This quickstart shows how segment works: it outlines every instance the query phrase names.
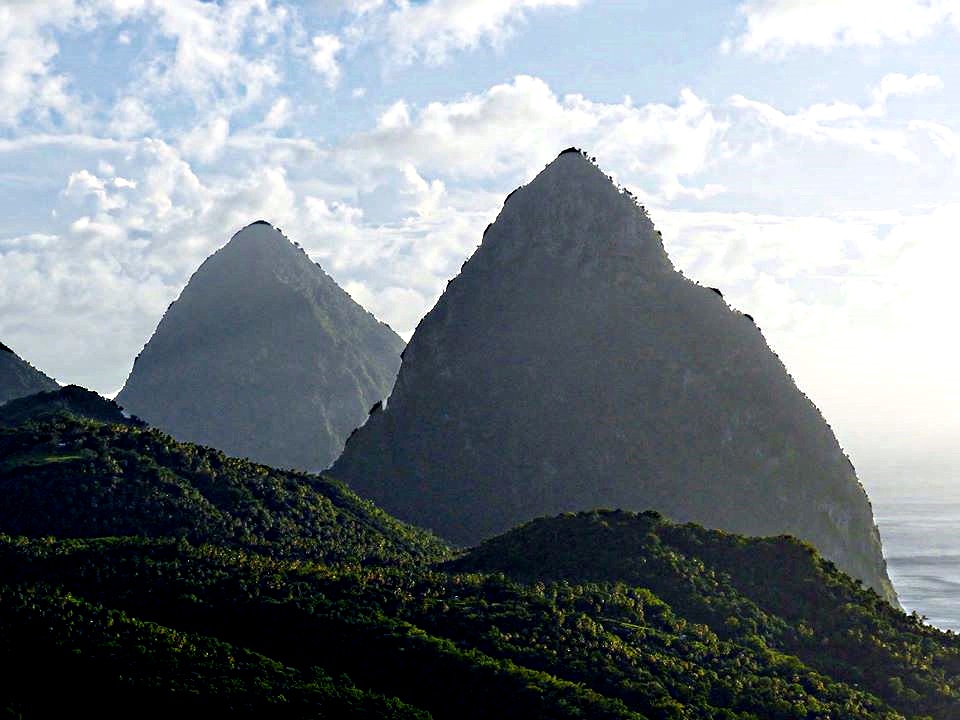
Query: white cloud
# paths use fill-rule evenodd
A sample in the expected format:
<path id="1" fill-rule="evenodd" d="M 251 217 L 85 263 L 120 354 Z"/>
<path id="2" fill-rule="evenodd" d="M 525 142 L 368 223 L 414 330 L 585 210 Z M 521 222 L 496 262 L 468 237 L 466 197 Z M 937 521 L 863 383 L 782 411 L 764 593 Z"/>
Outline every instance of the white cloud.
<path id="1" fill-rule="evenodd" d="M 930 121 L 915 120 L 910 122 L 909 129 L 916 131 L 925 132 L 935 146 L 946 158 L 960 160 L 960 134 L 943 124 Z"/>
<path id="2" fill-rule="evenodd" d="M 730 160 L 752 157 L 762 157 L 769 161 L 773 153 L 783 155 L 785 147 L 793 145 L 804 154 L 809 164 L 832 149 L 847 153 L 854 151 L 865 155 L 883 156 L 919 167 L 926 163 L 932 168 L 939 159 L 930 153 L 928 138 L 944 158 L 953 158 L 953 138 L 950 130 L 939 124 L 908 118 L 916 113 L 917 105 L 913 103 L 890 109 L 889 104 L 892 98 L 920 95 L 941 89 L 944 83 L 939 76 L 923 73 L 908 76 L 900 73 L 892 73 L 884 76 L 869 92 L 872 103 L 861 105 L 847 101 L 820 102 L 793 112 L 786 112 L 768 103 L 736 95 L 727 100 L 725 117 L 736 129 L 729 139 L 733 142 L 751 142 L 749 148 L 739 147 L 729 153 Z M 844 167 L 838 167 L 834 158 L 835 176 L 843 174 Z"/>
<path id="3" fill-rule="evenodd" d="M 421 176 L 412 164 L 406 164 L 403 169 L 403 176 L 406 183 L 406 193 L 417 198 L 413 206 L 417 215 L 423 218 L 430 217 L 438 210 L 446 192 L 445 183 L 436 179 L 428 181 Z"/>
<path id="4" fill-rule="evenodd" d="M 270 130 L 277 130 L 283 127 L 289 122 L 291 115 L 291 103 L 289 97 L 281 97 L 273 103 L 262 124 L 263 128 Z"/>
<path id="5" fill-rule="evenodd" d="M 211 118 L 205 123 L 196 127 L 181 137 L 179 144 L 181 152 L 189 158 L 199 160 L 206 163 L 210 163 L 217 158 L 227 142 L 230 132 L 230 122 L 226 117 L 220 116 Z"/>
<path id="6" fill-rule="evenodd" d="M 125 138 L 139 136 L 149 131 L 155 127 L 154 119 L 144 103 L 140 98 L 128 95 L 120 98 L 116 103 L 112 111 L 107 131 L 113 135 Z"/>
<path id="7" fill-rule="evenodd" d="M 411 125 L 410 110 L 408 104 L 403 100 L 399 100 L 394 103 L 383 113 L 380 116 L 377 123 L 379 131 L 389 131 L 409 128 Z"/>
<path id="8" fill-rule="evenodd" d="M 900 73 L 892 73 L 883 77 L 874 92 L 874 103 L 879 106 L 884 106 L 889 98 L 894 97 L 916 95 L 943 88 L 943 81 L 939 76 L 923 73 L 910 76 Z"/>
<path id="9" fill-rule="evenodd" d="M 453 51 L 472 49 L 485 42 L 498 47 L 531 12 L 547 8 L 577 8 L 585 0 L 430 0 L 426 2 L 412 2 L 408 0 L 396 0 L 385 14 L 371 12 L 384 7 L 384 2 L 364 2 L 361 26 L 353 28 L 352 34 L 361 37 L 384 38 L 391 48 L 391 61 L 404 64 L 421 59 L 435 64 L 444 62 Z"/>
<path id="10" fill-rule="evenodd" d="M 869 123 L 870 115 L 882 114 L 848 103 L 818 104 L 792 114 L 784 112 L 769 104 L 736 94 L 727 101 L 733 109 L 742 111 L 767 128 L 785 135 L 803 138 L 823 143 L 851 146 L 867 153 L 889 155 L 899 160 L 909 162 L 916 161 L 916 156 L 909 146 L 910 140 L 906 127 L 891 127 Z"/>
<path id="11" fill-rule="evenodd" d="M 190 100 L 201 114 L 235 112 L 262 100 L 267 90 L 281 82 L 280 58 L 294 47 L 299 21 L 284 5 L 266 0 L 229 0 L 221 4 L 199 0 L 51 0 L 44 2 L 9 1 L 0 4 L 0 125 L 14 125 L 29 119 L 33 128 L 87 130 L 94 127 L 95 108 L 87 107 L 72 87 L 71 77 L 57 70 L 56 63 L 60 50 L 58 34 L 79 30 L 86 31 L 130 21 L 145 22 L 147 31 L 173 41 L 171 50 L 154 52 L 147 64 L 135 67 L 136 77 L 116 103 L 108 118 L 107 131 L 120 137 L 133 137 L 155 128 L 148 108 L 174 94 Z M 121 45 L 131 43 L 130 31 L 124 30 L 116 38 Z"/>
<path id="12" fill-rule="evenodd" d="M 52 34 L 54 29 L 60 30 L 89 19 L 89 14 L 73 0 L 54 0 L 38 3 L 20 0 L 0 4 L 0 125 L 17 125 L 24 113 L 32 115 L 34 120 L 48 124 L 56 124 L 58 119 L 68 127 L 78 127 L 84 118 L 84 108 L 79 99 L 70 93 L 68 79 L 54 70 L 53 61 L 59 52 L 59 45 Z"/>
<path id="13" fill-rule="evenodd" d="M 878 46 L 885 42 L 907 43 L 929 36 L 940 25 L 948 21 L 960 26 L 960 2 L 953 0 L 752 0 L 739 5 L 738 12 L 745 19 L 746 27 L 735 43 L 745 52 L 782 54 L 795 48 L 810 47 L 825 50 L 840 46 Z"/>
<path id="14" fill-rule="evenodd" d="M 594 150 L 599 157 L 616 164 L 612 169 L 650 182 L 651 192 L 672 196 L 683 191 L 683 179 L 700 173 L 726 126 L 714 116 L 711 106 L 686 89 L 677 105 L 655 104 L 644 105 L 595 103 L 578 94 L 558 98 L 546 83 L 535 77 L 519 76 L 510 83 L 493 86 L 483 93 L 447 103 L 433 102 L 417 111 L 401 100 L 382 113 L 376 130 L 353 137 L 341 152 L 345 166 L 374 167 L 385 164 L 400 168 L 407 164 L 442 175 L 461 179 L 498 177 L 527 178 L 565 146 L 578 145 Z"/>
<path id="15" fill-rule="evenodd" d="M 343 44 L 338 36 L 331 34 L 322 34 L 312 37 L 312 50 L 310 56 L 311 63 L 315 71 L 319 73 L 329 87 L 335 87 L 339 81 L 341 70 L 336 57 L 343 50 Z"/>

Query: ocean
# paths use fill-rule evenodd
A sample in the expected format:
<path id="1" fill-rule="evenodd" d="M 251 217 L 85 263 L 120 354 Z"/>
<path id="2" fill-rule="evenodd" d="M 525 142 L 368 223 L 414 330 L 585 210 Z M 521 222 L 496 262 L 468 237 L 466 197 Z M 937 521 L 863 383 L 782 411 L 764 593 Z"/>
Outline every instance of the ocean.
<path id="1" fill-rule="evenodd" d="M 960 632 L 960 489 L 930 488 L 892 490 L 888 488 L 874 488 L 870 493 L 875 516 L 881 535 L 889 573 L 905 611 L 916 611 L 927 618 L 927 622 L 940 628 Z"/>

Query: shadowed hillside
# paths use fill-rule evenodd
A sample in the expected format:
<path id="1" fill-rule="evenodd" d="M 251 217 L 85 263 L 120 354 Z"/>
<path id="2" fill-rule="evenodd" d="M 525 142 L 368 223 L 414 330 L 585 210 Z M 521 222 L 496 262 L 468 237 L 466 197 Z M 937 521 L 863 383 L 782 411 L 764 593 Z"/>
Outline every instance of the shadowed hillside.
<path id="1" fill-rule="evenodd" d="M 0 508 L 0 656 L 7 681 L 0 686 L 0 711 L 7 717 L 44 718 L 58 712 L 66 696 L 74 712 L 112 718 L 204 713 L 244 717 L 478 720 L 496 718 L 788 720 L 898 720 L 909 716 L 955 720 L 960 702 L 960 640 L 900 612 L 794 538 L 748 538 L 665 521 L 659 514 L 600 511 L 537 520 L 456 557 L 435 538 L 394 520 L 336 482 L 232 459 L 215 450 L 177 442 L 157 431 L 80 419 L 65 412 L 0 430 L 0 486 L 7 500 Z"/>

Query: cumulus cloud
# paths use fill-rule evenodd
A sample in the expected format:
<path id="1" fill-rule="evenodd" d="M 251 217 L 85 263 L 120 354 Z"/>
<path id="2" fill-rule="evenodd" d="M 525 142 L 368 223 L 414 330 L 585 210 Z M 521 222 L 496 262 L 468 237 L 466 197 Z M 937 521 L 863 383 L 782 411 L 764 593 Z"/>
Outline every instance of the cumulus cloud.
<path id="1" fill-rule="evenodd" d="M 910 76 L 900 73 L 892 73 L 883 77 L 874 91 L 874 104 L 882 108 L 891 97 L 916 95 L 943 88 L 943 81 L 939 76 L 923 73 Z"/>
<path id="2" fill-rule="evenodd" d="M 53 61 L 59 52 L 59 45 L 53 32 L 89 20 L 89 12 L 73 0 L 56 0 L 40 3 L 19 0 L 0 4 L 0 108 L 0 125 L 17 125 L 25 113 L 34 119 L 49 124 L 59 121 L 70 127 L 79 126 L 84 114 L 83 103 L 71 93 L 69 79 L 54 69 Z"/>
<path id="3" fill-rule="evenodd" d="M 409 164 L 455 178 L 528 177 L 568 145 L 580 145 L 594 149 L 598 155 L 619 158 L 618 168 L 648 181 L 651 193 L 671 196 L 684 189 L 682 179 L 694 176 L 703 169 L 711 150 L 725 131 L 725 124 L 716 118 L 710 105 L 688 90 L 683 91 L 676 106 L 656 103 L 640 106 L 629 103 L 597 103 L 577 94 L 559 98 L 543 80 L 528 76 L 518 76 L 510 83 L 493 86 L 483 93 L 446 103 L 434 102 L 416 110 L 400 100 L 381 114 L 376 130 L 353 137 L 339 153 L 345 160 L 367 168 L 389 163 L 399 167 Z"/>
<path id="4" fill-rule="evenodd" d="M 728 100 L 732 108 L 744 112 L 769 129 L 791 136 L 807 139 L 822 143 L 852 146 L 868 153 L 886 154 L 906 162 L 917 161 L 917 155 L 913 147 L 912 131 L 923 128 L 908 121 L 894 122 L 886 120 L 890 98 L 918 95 L 941 89 L 944 84 L 939 76 L 923 73 L 908 76 L 900 73 L 892 73 L 884 76 L 870 92 L 873 103 L 865 105 L 842 101 L 815 104 L 792 113 L 783 112 L 770 104 L 736 95 Z"/>
<path id="5" fill-rule="evenodd" d="M 925 132 L 934 145 L 946 158 L 960 160 L 960 134 L 944 124 L 931 121 L 914 120 L 909 123 L 910 130 Z"/>
<path id="6" fill-rule="evenodd" d="M 226 97 L 234 106 L 258 101 L 263 95 L 265 88 L 278 84 L 280 77 L 274 44 L 283 39 L 290 19 L 289 11 L 282 6 L 259 0 L 219 4 L 192 0 L 169 0 L 148 6 L 147 12 L 154 16 L 157 32 L 176 41 L 173 53 L 154 59 L 148 74 L 148 90 L 155 92 L 185 91 L 197 103 L 205 107 L 212 101 Z M 251 47 L 244 48 L 245 39 L 252 32 L 259 36 L 260 42 Z"/>
<path id="7" fill-rule="evenodd" d="M 442 63 L 452 51 L 473 48 L 484 42 L 499 45 L 531 11 L 547 8 L 574 8 L 582 4 L 583 0 L 431 0 L 427 2 L 413 2 L 398 0 L 393 10 L 386 18 L 384 32 L 393 49 L 395 62 L 408 63 L 421 58 L 432 63 Z"/>
<path id="8" fill-rule="evenodd" d="M 230 134 L 230 122 L 225 116 L 211 117 L 207 122 L 194 128 L 180 138 L 180 149 L 187 157 L 207 163 L 211 162 L 217 158 L 224 147 Z"/>
<path id="9" fill-rule="evenodd" d="M 124 96 L 115 103 L 107 129 L 110 134 L 114 136 L 128 138 L 141 135 L 155 128 L 155 121 L 142 99 L 132 96 Z"/>
<path id="10" fill-rule="evenodd" d="M 796 48 L 809 47 L 823 50 L 846 46 L 878 46 L 885 42 L 908 43 L 928 36 L 945 21 L 960 27 L 960 2 L 954 0 L 838 0 L 751 0 L 740 5 L 738 11 L 747 26 L 736 40 L 736 45 L 746 53 L 782 54 Z"/>
<path id="11" fill-rule="evenodd" d="M 280 57 L 295 46 L 299 22 L 284 5 L 266 0 L 231 0 L 220 4 L 196 0 L 168 0 L 162 3 L 143 0 L 52 0 L 48 2 L 13 1 L 0 4 L 0 125 L 14 126 L 24 121 L 49 129 L 90 130 L 95 124 L 96 108 L 88 107 L 73 87 L 71 78 L 56 67 L 60 48 L 58 37 L 65 32 L 88 31 L 125 22 L 143 22 L 149 33 L 173 41 L 169 49 L 158 50 L 146 64 L 136 67 L 136 78 L 114 104 L 104 129 L 117 137 L 132 137 L 152 130 L 155 124 L 148 107 L 175 94 L 178 100 L 188 99 L 199 112 L 235 112 L 262 100 L 267 90 L 281 83 Z M 117 37 L 120 44 L 131 42 L 126 29 Z"/>
<path id="12" fill-rule="evenodd" d="M 341 72 L 337 57 L 343 48 L 343 44 L 338 36 L 331 34 L 323 34 L 312 37 L 311 46 L 310 60 L 313 68 L 324 80 L 329 87 L 335 87 L 339 80 Z"/>
<path id="13" fill-rule="evenodd" d="M 729 101 L 731 107 L 744 112 L 766 127 L 785 135 L 798 137 L 820 142 L 852 146 L 866 152 L 890 155 L 902 161 L 915 161 L 916 157 L 909 147 L 909 138 L 902 128 L 891 128 L 869 124 L 866 120 L 870 114 L 868 110 L 852 104 L 815 105 L 794 113 L 787 113 L 767 103 L 735 94 Z"/>
<path id="14" fill-rule="evenodd" d="M 268 130 L 278 130 L 287 124 L 291 116 L 291 103 L 289 97 L 282 97 L 274 102 L 262 123 L 262 127 Z"/>

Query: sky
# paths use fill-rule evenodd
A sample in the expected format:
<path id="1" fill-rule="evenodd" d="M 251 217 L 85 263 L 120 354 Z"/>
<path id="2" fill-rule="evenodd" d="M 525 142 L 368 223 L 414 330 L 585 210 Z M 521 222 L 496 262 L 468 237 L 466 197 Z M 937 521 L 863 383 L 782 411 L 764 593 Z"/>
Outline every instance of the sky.
<path id="1" fill-rule="evenodd" d="M 648 209 L 676 266 L 694 280 L 720 288 L 731 305 L 752 315 L 799 385 L 820 407 L 867 484 L 960 483 L 960 396 L 955 284 L 960 247 L 960 0 L 316 0 L 292 3 L 269 0 L 0 0 L 0 340 L 56 379 L 114 394 L 165 310 L 203 259 L 252 220 L 267 219 L 304 247 L 355 299 L 407 338 L 472 251 L 511 190 L 527 182 L 568 145 L 583 147 Z"/>

